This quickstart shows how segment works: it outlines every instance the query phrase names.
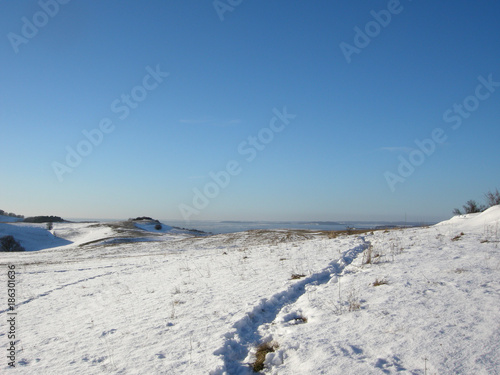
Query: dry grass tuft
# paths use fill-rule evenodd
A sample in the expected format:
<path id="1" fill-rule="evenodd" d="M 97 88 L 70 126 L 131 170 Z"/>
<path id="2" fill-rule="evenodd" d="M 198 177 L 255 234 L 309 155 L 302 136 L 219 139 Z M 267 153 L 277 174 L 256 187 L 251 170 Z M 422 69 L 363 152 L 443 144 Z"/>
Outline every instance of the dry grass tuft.
<path id="1" fill-rule="evenodd" d="M 345 230 L 335 231 L 322 231 L 322 233 L 326 234 L 329 239 L 334 239 L 342 235 L 356 235 L 369 234 L 373 234 L 374 230 L 372 229 L 359 229 L 349 228 Z"/>
<path id="2" fill-rule="evenodd" d="M 263 370 L 264 369 L 264 365 L 265 359 L 267 354 L 273 352 L 278 348 L 277 344 L 271 342 L 267 342 L 262 344 L 257 347 L 256 358 L 255 362 L 252 364 L 252 368 L 254 372 L 259 372 Z"/>
<path id="3" fill-rule="evenodd" d="M 306 276 L 302 274 L 292 274 L 291 279 L 293 280 L 300 279 Z"/>
<path id="4" fill-rule="evenodd" d="M 461 233 L 450 240 L 455 241 L 456 241 L 460 240 L 463 235 L 465 235 L 462 231 Z"/>
<path id="5" fill-rule="evenodd" d="M 384 278 L 380 279 L 377 278 L 373 283 L 373 285 L 374 287 L 382 285 L 386 285 L 388 284 L 388 280 Z"/>
<path id="6" fill-rule="evenodd" d="M 305 317 L 301 316 L 297 318 L 294 320 L 298 323 L 307 323 L 308 321 L 309 320 Z"/>

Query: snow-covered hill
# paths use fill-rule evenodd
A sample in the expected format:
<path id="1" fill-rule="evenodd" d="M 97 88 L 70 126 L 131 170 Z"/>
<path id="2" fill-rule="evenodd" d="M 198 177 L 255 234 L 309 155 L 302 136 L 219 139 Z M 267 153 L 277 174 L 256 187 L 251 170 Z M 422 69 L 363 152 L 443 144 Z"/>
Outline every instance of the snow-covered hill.
<path id="1" fill-rule="evenodd" d="M 126 222 L 80 223 L 65 222 L 52 224 L 52 229 L 48 231 L 46 223 L 41 224 L 25 223 L 0 223 L 0 236 L 11 235 L 28 251 L 32 251 L 60 247 L 61 251 L 69 251 L 76 247 L 81 247 L 91 243 L 114 244 L 129 242 L 165 241 L 192 237 L 200 233 L 187 230 L 176 229 L 163 224 L 161 229 L 155 230 L 156 223 L 144 221 L 139 223 L 127 221 Z"/>
<path id="2" fill-rule="evenodd" d="M 446 227 L 452 230 L 479 230 L 492 231 L 497 230 L 500 226 L 500 205 L 499 205 L 488 208 L 485 212 L 455 216 L 449 220 L 436 224 L 438 226 Z"/>
<path id="3" fill-rule="evenodd" d="M 54 236 L 51 232 L 47 230 L 45 224 L 17 223 L 8 223 L 10 224 L 0 223 L 0 237 L 11 235 L 28 251 L 33 251 L 63 246 L 70 244 L 71 242 L 64 239 Z"/>
<path id="4" fill-rule="evenodd" d="M 19 222 L 23 220 L 23 219 L 15 217 L 8 216 L 2 215 L 0 215 L 0 223 L 6 223 Z"/>
<path id="5" fill-rule="evenodd" d="M 0 364 L 2 370 L 14 374 L 250 374 L 258 345 L 266 342 L 275 350 L 266 356 L 263 374 L 500 374 L 500 295 L 499 208 L 494 207 L 481 214 L 451 219 L 432 227 L 379 231 L 358 236 L 331 237 L 327 233 L 296 231 L 255 231 L 197 238 L 191 234 L 174 230 L 156 234 L 154 228 L 125 227 L 121 224 L 55 224 L 56 235 L 72 244 L 33 252 L 9 254 L 0 252 L 0 262 L 6 271 L 8 264 L 16 266 L 17 364 L 15 369 L 8 369 L 5 356 Z M 7 319 L 6 303 L 2 303 L 0 349 L 7 351 L 6 325 Z M 6 272 L 0 273 L 0 282 L 6 286 Z"/>

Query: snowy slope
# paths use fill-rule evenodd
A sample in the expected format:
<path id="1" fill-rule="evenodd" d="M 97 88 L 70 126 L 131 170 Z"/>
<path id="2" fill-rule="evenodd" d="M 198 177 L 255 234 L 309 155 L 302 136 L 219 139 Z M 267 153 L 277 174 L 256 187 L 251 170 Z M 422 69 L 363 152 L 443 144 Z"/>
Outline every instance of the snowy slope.
<path id="1" fill-rule="evenodd" d="M 23 220 L 23 219 L 18 218 L 9 216 L 1 215 L 0 216 L 0 223 L 6 223 L 19 222 Z"/>
<path id="2" fill-rule="evenodd" d="M 89 244 L 102 242 L 104 244 L 113 244 L 127 242 L 156 241 L 176 240 L 193 237 L 194 233 L 187 230 L 180 230 L 162 224 L 162 230 L 155 230 L 153 225 L 149 223 L 143 224 L 137 224 L 126 222 L 84 223 L 73 223 L 69 222 L 57 223 L 53 223 L 53 229 L 47 231 L 45 222 L 41 224 L 23 223 L 0 223 L 0 237 L 7 235 L 11 235 L 20 242 L 27 251 L 33 251 L 61 247 L 65 247 L 58 250 L 69 250 Z"/>
<path id="3" fill-rule="evenodd" d="M 65 239 L 69 241 L 74 245 L 78 246 L 98 240 L 112 237 L 116 235 L 116 231 L 108 225 L 97 223 L 54 223 L 52 232 L 57 236 Z"/>
<path id="4" fill-rule="evenodd" d="M 446 221 L 436 224 L 436 226 L 442 227 L 446 227 L 452 230 L 489 230 L 494 231 L 499 229 L 500 225 L 500 204 L 489 208 L 485 211 L 480 213 L 461 215 L 456 216 Z"/>
<path id="5" fill-rule="evenodd" d="M 173 228 L 170 226 L 164 224 L 160 224 L 161 228 L 156 230 L 156 226 L 158 223 L 151 221 L 144 221 L 142 222 L 136 222 L 134 225 L 140 229 L 151 232 L 159 232 L 164 233 L 171 232 Z"/>
<path id="6" fill-rule="evenodd" d="M 368 237 L 373 247 L 372 254 L 380 254 L 376 264 L 363 264 L 362 256 L 345 269 L 343 275 L 334 283 L 310 287 L 308 292 L 294 304 L 281 311 L 273 325 L 261 327 L 262 335 L 279 343 L 280 348 L 268 358 L 271 374 L 393 374 L 402 372 L 412 374 L 500 374 L 500 254 L 498 248 L 500 233 L 485 229 L 496 225 L 500 216 L 496 208 L 483 216 L 473 216 L 461 222 L 460 229 L 465 234 L 457 238 L 446 234 L 457 230 L 456 222 L 444 223 L 430 229 L 412 229 L 379 233 Z M 348 312 L 350 299 L 360 304 L 360 310 Z M 307 324 L 297 324 L 292 318 L 298 316 L 307 317 Z M 377 280 L 387 284 L 373 286 Z"/>
<path id="7" fill-rule="evenodd" d="M 24 247 L 26 251 L 32 251 L 56 247 L 67 245 L 71 243 L 71 242 L 61 238 L 55 237 L 51 232 L 47 230 L 45 224 L 17 223 L 9 223 L 11 224 L 0 223 L 0 237 L 11 235 Z"/>
<path id="8" fill-rule="evenodd" d="M 90 233 L 106 229 L 88 224 L 78 229 L 62 223 L 54 231 L 75 244 L 28 253 L 0 254 L 0 264 L 15 264 L 18 273 L 17 298 L 19 338 L 16 369 L 10 369 L 8 374 L 96 374 L 105 373 L 140 374 L 250 374 L 258 344 L 271 341 L 277 350 L 267 355 L 265 374 L 500 374 L 500 273 L 499 233 L 493 229 L 500 218 L 499 210 L 491 210 L 478 220 L 479 215 L 466 218 L 459 223 L 449 222 L 427 228 L 384 231 L 329 239 L 325 234 L 299 231 L 254 231 L 198 238 L 179 235 L 173 238 L 164 233 L 156 237 L 159 241 L 106 244 L 86 239 L 107 236 L 113 233 Z M 0 308 L 0 349 L 6 350 L 6 311 L 3 302 Z M 2 372 L 8 368 L 3 357 L 0 367 Z M 115 237 L 125 233 L 115 226 Z M 0 274 L 0 282 L 5 284 L 5 272 Z M 375 280 L 388 282 L 374 287 Z M 366 262 L 370 249 L 372 262 Z"/>

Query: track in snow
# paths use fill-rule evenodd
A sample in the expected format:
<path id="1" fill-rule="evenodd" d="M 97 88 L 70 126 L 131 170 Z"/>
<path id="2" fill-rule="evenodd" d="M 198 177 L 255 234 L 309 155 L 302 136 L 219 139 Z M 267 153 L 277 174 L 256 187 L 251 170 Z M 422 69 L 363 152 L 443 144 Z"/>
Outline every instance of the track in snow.
<path id="1" fill-rule="evenodd" d="M 244 318 L 235 323 L 233 327 L 234 330 L 226 334 L 223 346 L 214 352 L 214 354 L 222 357 L 224 364 L 220 366 L 215 370 L 211 371 L 209 375 L 218 375 L 229 374 L 233 375 L 242 374 L 248 374 L 252 373 L 249 363 L 243 363 L 251 348 L 259 344 L 262 338 L 259 334 L 259 327 L 265 324 L 273 322 L 281 310 L 287 305 L 295 303 L 306 291 L 306 286 L 311 285 L 320 285 L 325 284 L 335 277 L 339 276 L 347 265 L 351 264 L 354 259 L 361 253 L 370 246 L 369 241 L 365 241 L 364 237 L 360 237 L 363 243 L 345 252 L 340 259 L 330 262 L 328 266 L 323 270 L 317 273 L 311 275 L 295 283 L 283 291 L 275 294 L 268 299 L 262 299 L 259 304 L 254 307 L 252 311 L 246 314 Z"/>
<path id="2" fill-rule="evenodd" d="M 111 271 L 106 273 L 90 277 L 73 282 L 62 285 L 56 288 L 40 294 L 37 296 L 33 297 L 21 302 L 16 305 L 16 309 L 20 306 L 24 305 L 38 299 L 42 297 L 45 297 L 58 290 L 64 289 L 64 288 L 84 282 L 98 278 L 110 275 L 116 273 Z M 10 309 L 3 309 L 5 310 L 0 310 L 0 314 L 7 312 Z"/>

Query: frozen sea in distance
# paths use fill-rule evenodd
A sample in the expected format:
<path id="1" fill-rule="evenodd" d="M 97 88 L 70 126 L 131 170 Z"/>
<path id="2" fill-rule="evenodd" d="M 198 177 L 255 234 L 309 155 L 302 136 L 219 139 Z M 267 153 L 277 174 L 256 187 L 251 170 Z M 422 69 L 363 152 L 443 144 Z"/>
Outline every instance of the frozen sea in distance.
<path id="1" fill-rule="evenodd" d="M 240 232 L 250 230 L 294 229 L 301 230 L 335 231 L 344 230 L 348 228 L 365 229 L 373 229 L 383 227 L 411 227 L 432 225 L 436 222 L 410 222 L 398 221 L 394 222 L 388 221 L 219 221 L 197 220 L 188 221 L 176 220 L 160 219 L 161 222 L 167 225 L 182 228 L 198 230 L 215 234 L 220 234 Z M 112 219 L 106 220 L 100 219 L 78 218 L 69 218 L 70 221 L 120 221 L 120 219 Z"/>

